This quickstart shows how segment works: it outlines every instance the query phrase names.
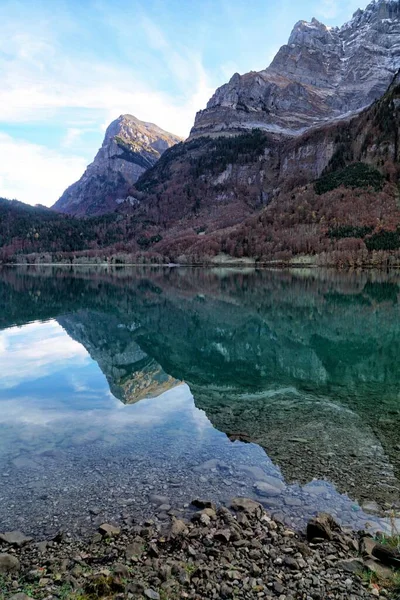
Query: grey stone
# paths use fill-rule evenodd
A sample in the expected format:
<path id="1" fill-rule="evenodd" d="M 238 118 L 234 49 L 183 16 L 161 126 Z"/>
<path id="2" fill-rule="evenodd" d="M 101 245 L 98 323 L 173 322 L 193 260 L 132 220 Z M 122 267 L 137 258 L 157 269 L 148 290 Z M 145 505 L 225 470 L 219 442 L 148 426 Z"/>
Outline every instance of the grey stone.
<path id="1" fill-rule="evenodd" d="M 367 556 L 372 557 L 373 550 L 375 547 L 377 542 L 372 538 L 367 536 L 366 536 L 361 539 L 360 549 L 363 556 Z"/>
<path id="2" fill-rule="evenodd" d="M 378 561 L 372 558 L 370 558 L 364 561 L 364 566 L 369 570 L 375 573 L 380 577 L 386 580 L 390 580 L 393 576 L 393 570 L 389 567 L 384 565 Z"/>
<path id="3" fill-rule="evenodd" d="M 340 531 L 340 527 L 334 520 L 331 516 L 323 513 L 321 513 L 316 517 L 310 520 L 307 525 L 307 540 L 312 541 L 315 539 L 331 540 L 333 537 L 333 531 Z"/>
<path id="4" fill-rule="evenodd" d="M 183 521 L 174 517 L 173 516 L 171 524 L 170 535 L 173 537 L 177 537 L 186 535 L 188 532 L 187 524 Z"/>
<path id="5" fill-rule="evenodd" d="M 133 557 L 139 557 L 143 554 L 145 547 L 145 540 L 141 538 L 135 540 L 130 544 L 126 547 L 125 552 L 126 558 L 129 559 Z"/>
<path id="6" fill-rule="evenodd" d="M 284 501 L 287 506 L 295 507 L 302 506 L 303 504 L 302 500 L 300 498 L 290 497 L 289 497 L 284 499 Z"/>
<path id="7" fill-rule="evenodd" d="M 382 511 L 376 501 L 370 501 L 362 504 L 362 509 L 366 512 L 374 514 L 378 514 Z"/>
<path id="8" fill-rule="evenodd" d="M 231 500 L 231 508 L 236 511 L 247 513 L 248 515 L 252 515 L 261 516 L 263 512 L 261 504 L 251 499 L 247 498 L 238 497 Z"/>
<path id="9" fill-rule="evenodd" d="M 4 553 L 0 555 L 0 574 L 5 574 L 18 572 L 20 569 L 20 565 L 19 561 L 16 557 L 9 554 Z"/>
<path id="10" fill-rule="evenodd" d="M 286 556 L 283 560 L 283 564 L 290 569 L 294 570 L 298 570 L 299 569 L 299 565 L 297 561 L 292 557 L 290 556 Z"/>
<path id="11" fill-rule="evenodd" d="M 48 542 L 44 541 L 40 542 L 39 541 L 36 545 L 38 549 L 39 553 L 43 553 L 46 552 L 48 544 Z"/>
<path id="12" fill-rule="evenodd" d="M 99 515 L 101 513 L 101 509 L 98 507 L 93 507 L 89 509 L 90 514 L 94 515 L 95 516 Z"/>
<path id="13" fill-rule="evenodd" d="M 114 537 L 120 535 L 121 529 L 111 524 L 105 523 L 99 527 L 99 531 L 103 536 Z"/>
<path id="14" fill-rule="evenodd" d="M 214 538 L 225 543 L 228 543 L 231 538 L 231 533 L 229 529 L 225 529 L 223 530 L 217 530 L 214 534 Z"/>
<path id="15" fill-rule="evenodd" d="M 144 595 L 151 600 L 160 600 L 160 594 L 154 590 L 152 589 L 147 589 L 144 591 Z"/>
<path id="16" fill-rule="evenodd" d="M 116 563 L 113 568 L 114 575 L 118 575 L 122 577 L 127 578 L 130 574 L 129 568 L 125 565 L 121 563 Z"/>
<path id="17" fill-rule="evenodd" d="M 355 558 L 353 559 L 348 559 L 340 561 L 336 564 L 336 567 L 341 569 L 346 572 L 351 573 L 357 574 L 362 572 L 364 568 L 364 564 L 362 560 L 360 559 Z"/>
<path id="18" fill-rule="evenodd" d="M 27 536 L 19 531 L 13 531 L 11 532 L 0 533 L 0 541 L 6 542 L 8 544 L 19 547 L 23 546 L 32 541 L 32 538 Z"/>
<path id="19" fill-rule="evenodd" d="M 384 564 L 388 566 L 400 569 L 400 551 L 385 545 L 380 544 L 376 544 L 372 551 L 372 555 L 379 560 Z"/>
<path id="20" fill-rule="evenodd" d="M 221 468 L 225 468 L 227 466 L 219 460 L 217 459 L 211 459 L 193 468 L 195 472 L 207 471 L 211 471 L 215 469 Z"/>
<path id="21" fill-rule="evenodd" d="M 167 496 L 155 494 L 150 495 L 150 502 L 158 506 L 165 505 L 169 505 L 170 503 L 169 499 Z"/>

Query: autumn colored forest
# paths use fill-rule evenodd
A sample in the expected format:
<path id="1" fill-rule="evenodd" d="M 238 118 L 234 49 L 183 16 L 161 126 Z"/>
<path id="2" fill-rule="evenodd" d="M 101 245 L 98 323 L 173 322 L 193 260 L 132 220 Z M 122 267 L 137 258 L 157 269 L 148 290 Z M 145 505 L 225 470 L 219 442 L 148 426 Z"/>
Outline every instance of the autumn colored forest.
<path id="1" fill-rule="evenodd" d="M 141 263 L 169 263 L 200 264 L 245 260 L 254 264 L 329 265 L 343 267 L 400 265 L 400 171 L 399 148 L 400 112 L 400 85 L 396 84 L 378 101 L 348 122 L 340 122 L 310 131 L 300 139 L 281 141 L 258 130 L 232 137 L 200 138 L 181 143 L 167 150 L 155 166 L 147 171 L 130 191 L 129 202 L 121 204 L 115 212 L 101 217 L 80 219 L 59 214 L 43 207 L 31 207 L 15 201 L 0 199 L 0 262 L 45 262 L 109 262 L 116 264 Z M 329 144 L 336 148 L 321 175 L 313 178 L 318 152 Z M 313 150 L 315 158 L 307 163 L 299 157 L 303 147 Z M 294 156 L 290 173 L 282 176 L 282 165 Z M 271 181 L 277 189 L 271 194 Z"/>

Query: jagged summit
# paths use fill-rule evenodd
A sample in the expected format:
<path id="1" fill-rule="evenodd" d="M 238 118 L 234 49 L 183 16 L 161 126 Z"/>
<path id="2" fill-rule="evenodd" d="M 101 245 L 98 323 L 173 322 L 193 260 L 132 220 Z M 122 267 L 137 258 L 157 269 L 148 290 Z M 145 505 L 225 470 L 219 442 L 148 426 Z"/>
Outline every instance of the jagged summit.
<path id="1" fill-rule="evenodd" d="M 166 149 L 179 142 L 180 138 L 163 130 L 155 124 L 142 121 L 130 114 L 123 114 L 111 123 L 106 131 L 103 143 L 94 160 L 87 168 L 80 180 L 69 187 L 63 194 L 53 207 L 57 211 L 79 216 L 98 215 L 114 210 L 119 201 L 125 198 L 130 188 L 138 179 L 143 172 L 154 165 Z"/>
<path id="2" fill-rule="evenodd" d="M 363 10 L 356 11 L 350 21 L 341 27 L 328 27 L 313 17 L 312 22 L 300 21 L 295 24 L 287 44 L 281 47 L 270 66 L 262 71 L 233 76 L 229 82 L 218 89 L 208 103 L 207 108 L 197 114 L 191 136 L 230 133 L 257 127 L 272 132 L 294 135 L 302 133 L 311 126 L 353 114 L 370 104 L 384 93 L 400 64 L 400 0 L 374 0 Z"/>

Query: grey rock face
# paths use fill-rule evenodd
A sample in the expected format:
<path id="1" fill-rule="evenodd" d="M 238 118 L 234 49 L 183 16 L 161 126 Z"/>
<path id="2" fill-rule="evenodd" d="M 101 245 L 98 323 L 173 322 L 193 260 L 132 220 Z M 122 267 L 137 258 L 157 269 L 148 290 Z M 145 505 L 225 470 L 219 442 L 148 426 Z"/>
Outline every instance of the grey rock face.
<path id="1" fill-rule="evenodd" d="M 218 89 L 208 103 L 207 108 L 197 114 L 191 136 L 239 131 L 257 127 L 268 131 L 292 135 L 301 133 L 311 126 L 339 118 L 348 113 L 354 113 L 370 104 L 384 93 L 400 65 L 400 0 L 374 0 L 363 10 L 357 10 L 351 21 L 339 28 L 329 28 L 314 18 L 311 22 L 301 21 L 296 24 L 287 44 L 281 48 L 268 68 L 260 72 L 251 72 L 244 75 L 235 74 L 228 83 Z"/>
<path id="2" fill-rule="evenodd" d="M 98 215 L 114 210 L 120 201 L 125 199 L 130 188 L 146 170 L 154 165 L 166 149 L 181 141 L 177 136 L 164 131 L 154 124 L 143 122 L 131 115 L 121 115 L 117 120 L 113 121 L 107 129 L 103 143 L 94 160 L 87 168 L 80 180 L 70 186 L 63 194 L 53 207 L 57 211 L 77 216 Z"/>

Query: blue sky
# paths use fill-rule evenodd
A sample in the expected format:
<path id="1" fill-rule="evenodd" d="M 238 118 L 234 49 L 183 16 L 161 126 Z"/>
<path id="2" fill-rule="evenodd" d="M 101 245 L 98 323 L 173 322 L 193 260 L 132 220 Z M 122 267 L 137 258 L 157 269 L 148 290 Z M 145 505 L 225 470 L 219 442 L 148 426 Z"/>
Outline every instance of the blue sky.
<path id="1" fill-rule="evenodd" d="M 68 184 L 79 178 L 101 144 L 106 126 L 122 113 L 131 113 L 141 119 L 154 122 L 165 129 L 184 137 L 188 135 L 197 110 L 203 108 L 216 87 L 226 82 L 236 72 L 242 73 L 266 68 L 282 44 L 286 43 L 295 22 L 315 17 L 328 25 L 342 25 L 360 5 L 364 8 L 365 0 L 21 0 L 0 0 L 0 21 L 3 25 L 0 46 L 0 195 L 30 203 L 53 204 Z"/>

